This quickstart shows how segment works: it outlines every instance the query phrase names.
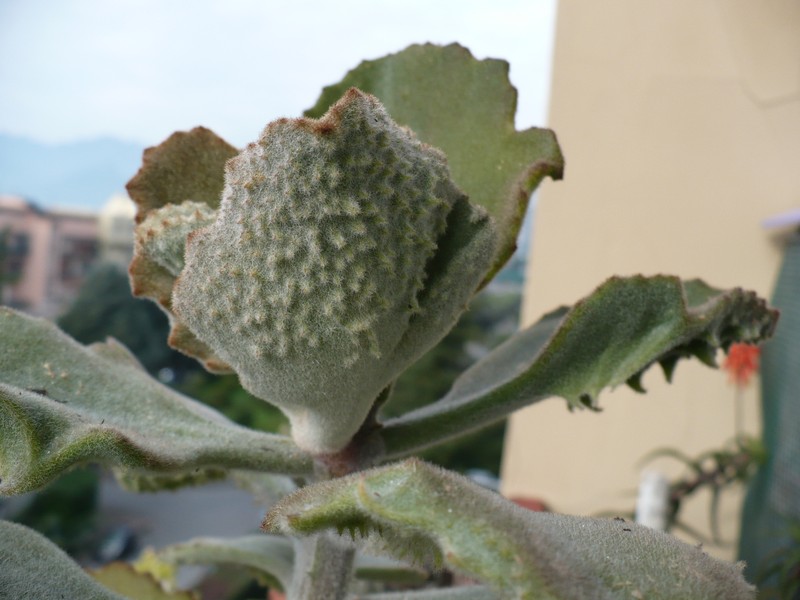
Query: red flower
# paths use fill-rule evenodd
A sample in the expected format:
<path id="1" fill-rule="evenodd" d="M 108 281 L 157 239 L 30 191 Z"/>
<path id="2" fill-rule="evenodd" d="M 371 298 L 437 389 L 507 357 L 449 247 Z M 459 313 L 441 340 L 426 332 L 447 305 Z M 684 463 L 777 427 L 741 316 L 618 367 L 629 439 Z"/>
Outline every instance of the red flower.
<path id="1" fill-rule="evenodd" d="M 728 351 L 727 356 L 723 364 L 723 369 L 729 373 L 729 378 L 731 382 L 740 387 L 746 387 L 749 383 L 752 376 L 758 371 L 759 363 L 760 347 L 743 343 L 736 343 L 731 345 Z"/>

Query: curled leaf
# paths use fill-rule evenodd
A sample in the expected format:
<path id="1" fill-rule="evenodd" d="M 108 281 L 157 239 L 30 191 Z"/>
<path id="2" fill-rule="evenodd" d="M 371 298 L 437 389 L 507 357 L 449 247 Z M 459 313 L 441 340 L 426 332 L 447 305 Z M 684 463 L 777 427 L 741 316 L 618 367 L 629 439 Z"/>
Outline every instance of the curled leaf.
<path id="1" fill-rule="evenodd" d="M 282 590 L 288 590 L 291 582 L 294 559 L 294 550 L 291 540 L 280 536 L 254 535 L 226 539 L 220 538 L 196 538 L 187 542 L 169 546 L 159 551 L 159 558 L 175 565 L 200 564 L 229 564 L 245 567 L 255 572 L 271 587 L 277 587 Z"/>
<path id="2" fill-rule="evenodd" d="M 134 256 L 129 268 L 134 296 L 150 298 L 169 316 L 171 330 L 169 340 L 170 346 L 199 360 L 209 371 L 217 373 L 230 373 L 229 367 L 222 362 L 177 319 L 171 307 L 172 288 L 182 265 L 186 235 L 210 222 L 219 203 L 224 183 L 224 169 L 226 161 L 236 155 L 237 150 L 208 129 L 197 127 L 188 132 L 176 132 L 159 145 L 145 150 L 142 167 L 127 185 L 127 190 L 137 207 Z"/>
<path id="3" fill-rule="evenodd" d="M 204 127 L 197 127 L 187 132 L 176 132 L 159 145 L 145 150 L 142 167 L 128 183 L 126 188 L 131 198 L 137 205 L 137 222 L 142 222 L 149 212 L 169 204 L 179 204 L 187 200 L 204 203 L 213 210 L 218 207 L 224 183 L 224 168 L 226 161 L 236 155 L 238 150 Z"/>
<path id="4" fill-rule="evenodd" d="M 444 156 L 392 121 L 376 98 L 351 88 L 321 119 L 281 119 L 267 126 L 261 138 L 227 163 L 225 194 L 215 222 L 188 235 L 185 265 L 176 283 L 172 297 L 174 311 L 191 332 L 237 372 L 245 389 L 282 409 L 291 421 L 293 437 L 302 448 L 318 454 L 336 452 L 346 445 L 363 422 L 379 393 L 411 362 L 446 334 L 488 271 L 497 232 L 484 210 L 472 206 L 451 180 Z"/>
<path id="5" fill-rule="evenodd" d="M 207 204 L 187 200 L 179 204 L 168 204 L 149 211 L 146 216 L 135 228 L 134 255 L 129 267 L 132 291 L 135 296 L 148 298 L 153 301 L 167 314 L 170 323 L 169 346 L 197 359 L 212 373 L 231 373 L 230 368 L 214 355 L 208 346 L 196 338 L 177 317 L 172 309 L 172 294 L 176 279 L 183 268 L 186 240 L 189 234 L 213 222 L 216 213 Z"/>
<path id="6" fill-rule="evenodd" d="M 597 408 L 597 398 L 602 389 L 626 383 L 642 391 L 639 382 L 642 373 L 655 363 L 660 363 L 668 379 L 680 359 L 693 356 L 712 366 L 717 348 L 727 349 L 734 341 L 756 343 L 770 337 L 779 315 L 754 293 L 739 289 L 717 290 L 698 280 L 683 282 L 676 277 L 664 276 L 647 277 L 637 276 L 627 278 L 613 277 L 570 309 L 563 308 L 546 315 L 537 323 L 513 336 L 458 378 L 446 396 L 434 403 L 385 423 L 380 433 L 386 445 L 388 457 L 400 456 L 494 422 L 523 407 L 551 396 L 565 397 L 571 408 Z"/>
<path id="7" fill-rule="evenodd" d="M 268 585 L 284 590 L 289 589 L 293 572 L 295 548 L 291 540 L 285 537 L 261 534 L 231 538 L 219 538 L 203 537 L 167 547 L 159 551 L 159 558 L 175 565 L 202 564 L 229 564 L 246 568 L 255 573 L 266 581 Z M 418 569 L 381 557 L 357 555 L 354 562 L 355 576 L 361 580 L 390 581 L 408 583 L 423 583 L 426 577 L 426 573 Z"/>
<path id="8" fill-rule="evenodd" d="M 267 516 L 263 525 L 267 531 L 306 535 L 328 529 L 355 528 L 388 540 L 387 549 L 395 548 L 398 538 L 417 545 L 410 549 L 424 555 L 437 555 L 448 567 L 491 585 L 503 598 L 536 599 L 708 598 L 753 599 L 755 590 L 743 579 L 740 566 L 724 563 L 667 534 L 628 522 L 526 511 L 465 478 L 417 460 L 402 462 L 307 487 L 282 500 Z"/>
<path id="9" fill-rule="evenodd" d="M 551 130 L 534 128 L 516 132 L 514 122 L 518 94 L 508 79 L 508 62 L 494 59 L 478 60 L 465 48 L 457 44 L 442 46 L 427 44 L 411 46 L 400 52 L 375 60 L 365 61 L 348 73 L 340 83 L 326 87 L 315 105 L 306 112 L 306 116 L 319 117 L 350 87 L 356 87 L 379 98 L 395 121 L 414 130 L 421 140 L 444 151 L 454 180 L 474 204 L 483 207 L 497 221 L 500 240 L 496 247 L 490 278 L 514 252 L 516 238 L 531 194 L 545 176 L 560 180 L 563 169 L 563 159 L 554 134 Z"/>

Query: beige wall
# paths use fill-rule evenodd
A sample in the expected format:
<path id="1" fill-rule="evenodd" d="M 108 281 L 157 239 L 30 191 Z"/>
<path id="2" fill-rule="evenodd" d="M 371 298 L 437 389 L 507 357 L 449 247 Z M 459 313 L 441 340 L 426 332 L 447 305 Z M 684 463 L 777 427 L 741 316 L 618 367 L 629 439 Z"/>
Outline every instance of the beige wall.
<path id="1" fill-rule="evenodd" d="M 800 205 L 800 4 L 795 0 L 563 0 L 559 3 L 549 125 L 557 132 L 567 163 L 564 182 L 544 184 L 538 203 L 523 313 L 526 324 L 559 304 L 572 303 L 612 274 L 673 273 L 686 277 L 701 277 L 717 287 L 742 285 L 768 296 L 779 264 L 780 245 L 760 227 L 761 219 Z M 551 400 L 520 412 L 511 419 L 503 468 L 504 493 L 542 497 L 560 511 L 583 514 L 633 508 L 639 475 L 638 461 L 652 449 L 669 445 L 693 454 L 720 445 L 734 436 L 733 391 L 722 373 L 688 363 L 679 364 L 671 387 L 655 369 L 643 379 L 649 393 L 643 397 L 623 388 L 600 396 L 603 413 L 568 413 L 562 400 Z M 722 504 L 727 538 L 735 540 L 739 504 L 735 494 Z M 707 497 L 689 505 L 689 521 L 707 532 Z M 746 397 L 746 427 L 753 433 L 760 428 L 755 388 Z M 673 476 L 681 472 L 672 462 L 653 463 Z M 717 554 L 732 556 L 732 550 L 716 550 Z"/>

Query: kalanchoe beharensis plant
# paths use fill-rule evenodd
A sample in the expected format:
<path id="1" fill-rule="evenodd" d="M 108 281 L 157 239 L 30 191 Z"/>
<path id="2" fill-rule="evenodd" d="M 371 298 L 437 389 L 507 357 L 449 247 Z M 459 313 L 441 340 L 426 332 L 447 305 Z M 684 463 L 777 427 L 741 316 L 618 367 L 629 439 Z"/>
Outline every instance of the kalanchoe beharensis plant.
<path id="1" fill-rule="evenodd" d="M 204 128 L 176 134 L 145 153 L 143 167 L 127 188 L 138 205 L 135 257 L 130 270 L 135 293 L 156 300 L 171 319 L 170 343 L 216 372 L 236 372 L 247 390 L 282 409 L 291 421 L 290 437 L 245 429 L 149 378 L 131 354 L 114 340 L 83 347 L 44 321 L 5 308 L 0 315 L 0 494 L 17 494 L 38 488 L 74 465 L 93 461 L 111 466 L 125 485 L 136 490 L 167 489 L 228 475 L 263 498 L 280 499 L 265 516 L 264 535 L 230 539 L 201 539 L 160 550 L 161 561 L 239 564 L 255 570 L 292 599 L 347 598 L 364 578 L 418 577 L 420 568 L 448 568 L 481 582 L 471 587 L 357 595 L 361 598 L 753 598 L 738 566 L 716 560 L 666 534 L 621 521 L 527 512 L 462 477 L 407 456 L 494 422 L 519 408 L 557 395 L 572 407 L 595 407 L 601 389 L 626 383 L 638 389 L 641 372 L 658 362 L 669 379 L 679 359 L 692 356 L 713 364 L 715 351 L 738 341 L 757 342 L 771 335 L 777 315 L 752 293 L 664 276 L 612 278 L 572 308 L 555 309 L 467 370 L 441 400 L 396 418 L 382 421 L 379 407 L 391 397 L 392 381 L 449 331 L 474 295 L 510 256 L 529 195 L 543 177 L 560 178 L 563 160 L 551 131 L 513 129 L 515 95 L 502 61 L 476 61 L 463 47 L 426 45 L 359 66 L 340 85 L 330 87 L 306 117 L 269 124 L 258 141 L 239 152 Z M 99 584 L 37 533 L 0 521 L 0 590 L 14 598 L 118 598 L 135 593 L 107 572 Z"/>

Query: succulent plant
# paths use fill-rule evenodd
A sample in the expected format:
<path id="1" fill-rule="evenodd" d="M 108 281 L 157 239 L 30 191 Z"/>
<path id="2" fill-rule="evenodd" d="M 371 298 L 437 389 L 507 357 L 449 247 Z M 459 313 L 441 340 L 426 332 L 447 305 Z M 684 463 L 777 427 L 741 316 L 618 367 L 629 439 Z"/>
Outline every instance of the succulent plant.
<path id="1" fill-rule="evenodd" d="M 183 323 L 237 373 L 247 391 L 283 409 L 291 420 L 293 437 L 300 447 L 315 453 L 333 453 L 347 444 L 364 420 L 378 394 L 410 363 L 439 340 L 454 324 L 491 264 L 495 241 L 492 222 L 484 210 L 472 206 L 450 178 L 444 156 L 392 121 L 377 99 L 352 88 L 320 119 L 283 119 L 268 125 L 260 139 L 226 164 L 223 197 L 214 222 L 191 233 L 186 244 L 186 265 L 180 272 L 173 291 L 173 309 Z M 459 265 L 459 278 L 448 277 L 454 263 Z"/>
<path id="2" fill-rule="evenodd" d="M 130 268 L 134 292 L 157 302 L 171 320 L 170 344 L 217 372 L 234 371 L 248 391 L 283 410 L 291 422 L 291 436 L 251 431 L 150 378 L 134 357 L 115 340 L 83 347 L 48 322 L 3 308 L 0 317 L 0 495 L 21 494 L 41 487 L 69 468 L 90 461 L 110 466 L 122 484 L 137 491 L 171 489 L 229 476 L 271 507 L 261 537 L 195 540 L 148 555 L 137 570 L 117 565 L 90 577 L 48 541 L 28 529 L 0 520 L 0 591 L 21 598 L 140 598 L 177 598 L 147 574 L 172 572 L 154 563 L 226 563 L 253 569 L 292 600 L 343 599 L 359 588 L 359 579 L 379 577 L 418 583 L 427 569 L 445 567 L 481 581 L 482 586 L 357 596 L 371 600 L 501 598 L 753 598 L 754 591 L 735 567 L 664 534 L 611 520 L 530 513 L 458 476 L 414 459 L 391 462 L 494 422 L 523 407 L 557 395 L 573 408 L 596 407 L 601 390 L 626 383 L 638 390 L 642 372 L 658 362 L 669 379 L 680 359 L 695 357 L 713 365 L 715 352 L 737 342 L 757 342 L 771 336 L 778 315 L 751 291 L 726 290 L 669 276 L 612 278 L 571 308 L 557 308 L 467 369 L 440 400 L 387 421 L 377 411 L 391 394 L 392 382 L 450 329 L 475 294 L 510 256 L 529 194 L 544 177 L 560 178 L 563 162 L 552 131 L 513 129 L 515 96 L 502 61 L 475 61 L 463 47 L 424 45 L 357 67 L 339 86 L 329 87 L 307 117 L 275 121 L 241 153 L 203 127 L 177 134 L 145 153 L 143 166 L 127 188 L 138 204 L 135 257 Z M 453 113 L 470 117 L 454 124 Z"/>

